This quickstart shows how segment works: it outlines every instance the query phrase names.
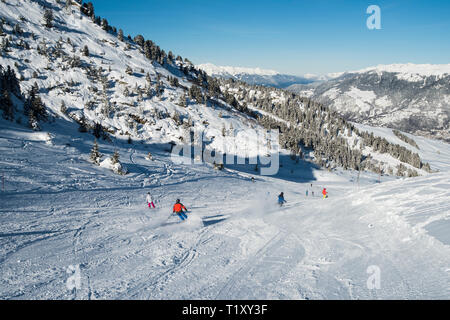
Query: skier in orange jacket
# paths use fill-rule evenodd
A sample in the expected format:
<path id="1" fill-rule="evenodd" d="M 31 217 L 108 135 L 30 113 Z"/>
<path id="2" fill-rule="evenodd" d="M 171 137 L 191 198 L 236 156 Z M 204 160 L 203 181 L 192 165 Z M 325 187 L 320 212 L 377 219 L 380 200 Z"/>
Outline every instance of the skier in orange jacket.
<path id="1" fill-rule="evenodd" d="M 328 197 L 328 195 L 325 187 L 322 192 L 323 196 L 323 200 L 324 199 Z"/>
<path id="2" fill-rule="evenodd" d="M 188 218 L 186 214 L 185 213 L 187 210 L 185 206 L 180 202 L 180 199 L 177 199 L 175 204 L 173 208 L 173 213 L 175 213 L 179 216 L 181 220 L 184 220 Z M 182 210 L 184 209 L 185 211 Z"/>

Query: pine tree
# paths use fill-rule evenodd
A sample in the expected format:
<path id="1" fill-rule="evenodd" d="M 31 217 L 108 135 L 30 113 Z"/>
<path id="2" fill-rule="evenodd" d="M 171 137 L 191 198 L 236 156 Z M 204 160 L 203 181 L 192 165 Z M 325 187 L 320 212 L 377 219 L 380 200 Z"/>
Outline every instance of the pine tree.
<path id="1" fill-rule="evenodd" d="M 118 40 L 123 42 L 124 40 L 123 30 L 121 29 L 119 29 L 118 34 Z"/>
<path id="2" fill-rule="evenodd" d="M 88 131 L 87 127 L 86 120 L 85 116 L 83 115 L 79 121 L 79 126 L 78 131 L 82 133 L 84 133 Z"/>
<path id="3" fill-rule="evenodd" d="M 36 82 L 29 91 L 29 95 L 24 104 L 24 111 L 25 115 L 31 116 L 33 118 L 33 122 L 42 121 L 47 121 L 47 113 L 46 108 L 38 94 L 39 89 Z"/>
<path id="4" fill-rule="evenodd" d="M 95 138 L 94 144 L 91 150 L 90 157 L 91 161 L 96 164 L 99 165 L 102 157 L 103 156 L 99 151 L 99 149 L 98 144 L 96 139 Z"/>
<path id="5" fill-rule="evenodd" d="M 86 45 L 85 45 L 82 50 L 82 52 L 84 56 L 88 56 L 90 55 L 88 46 Z"/>
<path id="6" fill-rule="evenodd" d="M 140 35 L 138 35 L 134 38 L 134 42 L 140 46 L 140 47 L 144 47 L 144 44 L 145 40 L 143 36 L 139 34 Z"/>
<path id="7" fill-rule="evenodd" d="M 180 125 L 181 123 L 181 121 L 180 114 L 176 111 L 175 110 L 172 116 L 173 121 L 174 120 L 177 125 Z"/>
<path id="8" fill-rule="evenodd" d="M 71 7 L 72 3 L 72 0 L 65 0 L 64 6 L 68 13 L 69 12 L 70 12 Z"/>
<path id="9" fill-rule="evenodd" d="M 3 115 L 2 115 L 4 119 L 13 121 L 14 119 L 14 106 L 11 100 L 9 92 L 5 89 L 3 93 L 0 97 L 0 109 L 3 110 Z"/>
<path id="10" fill-rule="evenodd" d="M 52 10 L 48 9 L 46 9 L 44 13 L 44 25 L 48 28 L 52 28 L 53 26 L 53 14 Z"/>
<path id="11" fill-rule="evenodd" d="M 40 130 L 40 129 L 37 118 L 36 117 L 32 109 L 31 109 L 29 110 L 28 111 L 28 123 L 29 127 L 33 129 L 34 130 Z"/>
<path id="12" fill-rule="evenodd" d="M 101 26 L 103 30 L 108 31 L 109 31 L 109 25 L 107 19 L 103 18 L 105 19 L 102 19 Z"/>
<path id="13" fill-rule="evenodd" d="M 61 102 L 60 110 L 63 114 L 67 114 L 67 110 L 68 110 L 66 105 L 64 101 Z"/>
<path id="14" fill-rule="evenodd" d="M 178 105 L 182 107 L 187 107 L 187 103 L 186 99 L 187 101 L 186 95 L 181 95 L 179 98 Z"/>
<path id="15" fill-rule="evenodd" d="M 93 135 L 98 139 L 103 136 L 104 133 L 103 128 L 100 123 L 96 122 L 93 129 Z"/>
<path id="16" fill-rule="evenodd" d="M 116 164 L 120 162 L 119 161 L 120 156 L 118 150 L 115 150 L 115 151 L 112 157 L 111 156 L 111 161 L 114 166 Z"/>

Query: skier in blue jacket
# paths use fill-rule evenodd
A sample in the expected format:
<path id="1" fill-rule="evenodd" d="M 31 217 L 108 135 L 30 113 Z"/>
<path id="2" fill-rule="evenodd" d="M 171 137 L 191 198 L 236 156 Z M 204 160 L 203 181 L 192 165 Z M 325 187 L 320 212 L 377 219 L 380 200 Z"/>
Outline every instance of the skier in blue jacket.
<path id="1" fill-rule="evenodd" d="M 278 197 L 278 203 L 280 206 L 281 207 L 285 202 L 286 204 L 286 200 L 284 198 L 284 194 L 282 191 L 281 193 Z"/>

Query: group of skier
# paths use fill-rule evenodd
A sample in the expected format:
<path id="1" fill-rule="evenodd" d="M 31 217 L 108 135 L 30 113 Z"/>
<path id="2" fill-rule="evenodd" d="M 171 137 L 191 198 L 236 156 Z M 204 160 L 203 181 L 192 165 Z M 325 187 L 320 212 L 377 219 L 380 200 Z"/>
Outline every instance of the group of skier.
<path id="1" fill-rule="evenodd" d="M 286 201 L 284 198 L 284 194 L 282 191 L 278 196 L 278 204 L 281 206 L 279 207 L 284 206 L 282 205 L 287 202 Z M 323 198 L 324 199 L 328 198 L 328 193 L 326 188 L 323 188 L 322 192 Z M 306 190 L 306 196 L 308 196 L 308 190 Z M 314 196 L 314 191 L 312 191 L 312 196 Z M 312 188 L 312 183 L 311 186 Z"/>
<path id="2" fill-rule="evenodd" d="M 323 188 L 322 193 L 324 199 L 327 198 L 328 198 L 328 193 L 326 188 Z M 307 198 L 309 194 L 309 192 L 308 188 L 305 193 L 306 195 Z M 314 196 L 314 192 L 315 191 L 311 190 L 311 194 L 313 198 Z M 310 185 L 311 189 L 312 189 L 313 185 L 312 184 Z"/>
<path id="3" fill-rule="evenodd" d="M 183 221 L 187 219 L 188 217 L 186 214 L 187 210 L 188 211 L 186 207 L 180 202 L 180 199 L 177 199 L 173 207 L 173 211 L 172 214 L 176 214 Z M 154 199 L 150 192 L 147 192 L 146 200 L 148 205 L 149 210 L 150 209 L 155 209 Z M 280 207 L 287 202 L 284 197 L 284 193 L 282 191 L 278 196 L 278 203 Z M 328 198 L 328 193 L 325 187 L 322 191 L 323 199 Z M 306 192 L 306 196 L 308 196 L 308 189 Z M 314 196 L 314 192 L 312 195 Z"/>
<path id="4" fill-rule="evenodd" d="M 176 202 L 173 207 L 173 211 L 172 214 L 176 214 L 183 221 L 187 219 L 188 217 L 186 214 L 187 210 L 188 211 L 186 207 L 180 202 L 180 199 L 177 199 Z M 149 210 L 150 209 L 155 209 L 154 199 L 150 192 L 147 192 L 146 200 L 148 205 Z"/>

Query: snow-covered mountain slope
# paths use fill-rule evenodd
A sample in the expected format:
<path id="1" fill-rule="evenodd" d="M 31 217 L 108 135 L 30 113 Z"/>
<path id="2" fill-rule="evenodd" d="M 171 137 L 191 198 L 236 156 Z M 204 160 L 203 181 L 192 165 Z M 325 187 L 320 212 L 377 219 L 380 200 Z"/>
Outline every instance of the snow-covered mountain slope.
<path id="1" fill-rule="evenodd" d="M 413 135 L 406 133 L 402 133 L 412 139 L 417 144 L 417 148 L 404 141 L 394 134 L 392 129 L 380 127 L 376 127 L 354 123 L 354 124 L 358 129 L 374 133 L 374 135 L 383 137 L 392 143 L 398 144 L 417 152 L 424 161 L 432 164 L 433 170 L 445 172 L 450 170 L 450 151 L 448 143 L 441 141 Z"/>
<path id="2" fill-rule="evenodd" d="M 450 65 L 429 65 L 395 64 L 393 65 L 382 65 L 357 71 L 343 73 L 338 77 L 325 82 L 308 86 L 294 85 L 288 89 L 302 94 L 331 107 L 349 120 L 372 125 L 395 128 L 411 133 L 449 140 L 450 136 L 449 118 L 450 110 Z"/>
<path id="3" fill-rule="evenodd" d="M 163 64 L 145 57 L 145 50 L 136 43 L 127 39 L 120 41 L 116 34 L 104 30 L 80 12 L 79 5 L 74 2 L 68 10 L 56 2 L 42 1 L 10 1 L 0 4 L 2 16 L 6 21 L 3 25 L 4 39 L 9 39 L 9 44 L 0 57 L 0 65 L 12 67 L 21 79 L 20 86 L 25 96 L 35 83 L 38 87 L 40 96 L 50 117 L 50 122 L 39 123 L 43 130 L 58 134 L 57 122 L 84 122 L 84 127 L 93 129 L 98 122 L 103 132 L 112 137 L 151 143 L 184 143 L 189 137 L 189 131 L 194 128 L 217 146 L 218 150 L 227 143 L 223 142 L 222 130 L 233 128 L 236 135 L 250 128 L 258 128 L 256 121 L 234 109 L 224 102 L 217 99 L 201 103 L 188 96 L 187 91 L 198 81 L 196 71 L 188 61 L 165 58 Z M 43 14 L 46 8 L 53 11 L 53 27 L 49 28 L 43 25 Z M 23 114 L 23 102 L 17 101 L 16 120 L 26 125 L 27 116 Z M 236 155 L 244 154 L 247 150 L 242 150 L 239 143 L 236 147 Z M 17 24 L 22 31 L 14 32 Z M 160 49 L 152 44 L 151 51 Z M 89 53 L 84 55 L 85 45 Z M 26 50 L 22 46 L 31 47 Z"/>
<path id="4" fill-rule="evenodd" d="M 233 79 L 242 81 L 254 85 L 261 85 L 278 88 L 286 88 L 295 84 L 307 84 L 318 80 L 318 78 L 314 75 L 297 76 L 282 74 L 276 71 L 257 68 L 234 67 L 228 66 L 217 66 L 210 63 L 196 65 L 198 68 L 204 71 L 209 75 L 213 77 L 217 77 L 225 79 Z"/>
<path id="5" fill-rule="evenodd" d="M 0 237 L 1 299 L 449 299 L 450 241 L 448 235 L 450 178 L 448 168 L 440 173 L 417 178 L 395 179 L 384 177 L 380 185 L 376 174 L 362 173 L 357 184 L 357 174 L 349 171 L 331 172 L 286 160 L 279 175 L 287 175 L 300 166 L 302 173 L 288 180 L 277 177 L 257 177 L 253 183 L 249 174 L 231 170 L 218 171 L 206 164 L 194 166 L 174 165 L 165 151 L 156 145 L 118 143 L 114 146 L 100 141 L 99 148 L 104 154 L 119 150 L 123 164 L 130 170 L 127 176 L 117 175 L 104 168 L 92 166 L 85 157 L 92 143 L 84 134 L 62 134 L 52 138 L 0 119 L 0 162 L 5 181 L 5 190 L 1 192 Z M 175 198 L 180 198 L 190 211 L 188 221 L 180 223 L 170 213 Z M 146 191 L 151 191 L 156 200 L 156 209 L 149 210 L 145 202 Z M 279 191 L 284 191 L 287 204 L 281 208 L 274 204 Z M 375 271 L 380 273 L 379 288 L 371 279 Z M 330 192 L 327 200 L 320 198 L 323 186 Z M 448 147 L 440 160 L 450 163 Z M 149 150 L 153 155 L 154 161 L 145 158 Z M 438 155 L 428 155 L 433 165 Z"/>

